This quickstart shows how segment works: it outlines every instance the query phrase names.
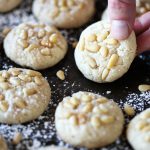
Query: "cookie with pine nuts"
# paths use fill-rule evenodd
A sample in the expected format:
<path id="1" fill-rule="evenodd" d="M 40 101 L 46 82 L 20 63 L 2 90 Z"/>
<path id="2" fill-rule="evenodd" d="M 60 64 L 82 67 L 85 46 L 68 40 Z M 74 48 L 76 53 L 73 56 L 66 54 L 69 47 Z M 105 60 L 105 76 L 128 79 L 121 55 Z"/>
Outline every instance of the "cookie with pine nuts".
<path id="1" fill-rule="evenodd" d="M 51 67 L 55 65 L 64 58 L 64 57 L 67 52 L 67 41 L 57 29 L 53 27 L 41 24 L 25 23 L 22 24 L 16 27 L 11 31 L 8 34 L 5 38 L 4 43 L 4 47 L 6 55 L 13 61 L 18 64 L 22 66 L 28 67 L 37 70 L 43 69 Z"/>
<path id="2" fill-rule="evenodd" d="M 119 41 L 111 37 L 110 32 L 110 30 L 111 26 L 109 22 L 103 20 L 103 21 L 98 22 L 93 24 L 84 30 L 81 35 L 79 42 L 75 50 L 75 58 L 76 64 L 79 69 L 86 78 L 95 82 L 102 83 L 108 82 L 112 82 L 118 79 L 124 75 L 128 70 L 130 66 L 136 55 L 136 47 L 137 49 L 135 33 L 133 31 L 131 34 L 126 40 Z"/>
<path id="3" fill-rule="evenodd" d="M 94 0 L 35 0 L 33 4 L 33 12 L 35 16 L 40 22 L 53 25 L 59 28 L 76 28 L 81 26 L 90 20 L 93 15 L 95 11 L 95 4 Z"/>
<path id="4" fill-rule="evenodd" d="M 146 12 L 150 11 L 150 0 L 136 0 L 136 16 L 138 17 L 146 13 Z M 108 8 L 106 8 L 103 13 L 101 18 L 103 19 L 101 20 L 109 20 L 108 13 Z"/>
<path id="5" fill-rule="evenodd" d="M 150 108 L 147 109 L 132 119 L 128 126 L 127 131 L 127 138 L 129 142 L 133 148 L 133 149 L 138 150 L 149 150 L 150 146 Z"/>
<path id="6" fill-rule="evenodd" d="M 33 120 L 37 118 L 44 112 L 47 107 L 50 100 L 51 94 L 51 90 L 49 85 L 47 81 L 42 75 L 42 74 L 36 71 L 26 69 L 14 68 L 9 68 L 11 69 L 7 70 L 0 71 L 0 123 L 14 124 L 23 123 Z"/>
<path id="7" fill-rule="evenodd" d="M 74 93 L 71 97 L 65 97 L 62 102 L 60 102 L 56 110 L 55 115 L 55 124 L 57 133 L 60 137 L 63 140 L 74 146 L 92 148 L 96 148 L 104 146 L 112 143 L 119 137 L 122 132 L 124 121 L 124 117 L 122 112 L 118 105 L 115 102 L 104 97 L 93 93 L 87 92 L 76 92 L 78 93 Z"/>
<path id="8" fill-rule="evenodd" d="M 0 135 L 0 149 L 3 150 L 8 150 L 8 148 L 4 138 Z"/>
<path id="9" fill-rule="evenodd" d="M 8 12 L 9 11 L 13 9 L 18 6 L 21 2 L 21 0 L 0 0 L 0 13 Z"/>

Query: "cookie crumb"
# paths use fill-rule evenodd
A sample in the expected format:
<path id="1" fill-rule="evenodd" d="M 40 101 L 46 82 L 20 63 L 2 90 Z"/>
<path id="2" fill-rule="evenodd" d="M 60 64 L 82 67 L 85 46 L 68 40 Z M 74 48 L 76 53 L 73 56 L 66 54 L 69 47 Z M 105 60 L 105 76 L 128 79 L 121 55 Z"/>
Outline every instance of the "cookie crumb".
<path id="1" fill-rule="evenodd" d="M 22 139 L 22 134 L 20 132 L 16 132 L 14 135 L 12 143 L 16 145 L 19 144 Z"/>
<path id="2" fill-rule="evenodd" d="M 126 114 L 130 116 L 134 116 L 135 115 L 135 111 L 133 107 L 128 104 L 124 104 L 124 110 Z"/>
<path id="3" fill-rule="evenodd" d="M 144 84 L 138 86 L 139 91 L 143 92 L 150 91 L 150 85 Z"/>
<path id="4" fill-rule="evenodd" d="M 61 80 L 65 80 L 65 76 L 64 71 L 60 70 L 56 73 L 56 76 Z"/>

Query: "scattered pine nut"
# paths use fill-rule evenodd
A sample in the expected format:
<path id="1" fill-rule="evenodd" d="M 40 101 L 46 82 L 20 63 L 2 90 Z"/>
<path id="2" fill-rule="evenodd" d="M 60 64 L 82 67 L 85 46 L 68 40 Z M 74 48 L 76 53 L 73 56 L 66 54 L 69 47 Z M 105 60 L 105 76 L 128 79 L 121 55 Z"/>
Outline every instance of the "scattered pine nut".
<path id="1" fill-rule="evenodd" d="M 65 76 L 64 71 L 60 70 L 56 73 L 56 76 L 61 80 L 65 80 Z"/>
<path id="2" fill-rule="evenodd" d="M 124 110 L 126 114 L 130 116 L 134 116 L 135 115 L 135 111 L 133 107 L 132 107 L 128 104 L 124 104 Z"/>

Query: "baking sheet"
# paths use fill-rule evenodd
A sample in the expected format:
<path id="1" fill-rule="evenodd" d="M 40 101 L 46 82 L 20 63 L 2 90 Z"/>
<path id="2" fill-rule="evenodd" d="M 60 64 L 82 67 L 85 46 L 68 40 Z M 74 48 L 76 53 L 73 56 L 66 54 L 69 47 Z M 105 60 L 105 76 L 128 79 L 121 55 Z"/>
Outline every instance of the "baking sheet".
<path id="1" fill-rule="evenodd" d="M 124 103 L 127 103 L 131 105 L 136 109 L 137 114 L 145 109 L 150 107 L 150 92 L 146 92 L 142 93 L 138 91 L 138 84 L 150 84 L 150 66 L 149 64 L 150 60 L 150 56 L 148 53 L 136 58 L 131 67 L 128 73 L 118 80 L 112 83 L 106 84 L 98 84 L 90 81 L 84 78 L 77 68 L 75 64 L 74 57 L 74 49 L 72 46 L 72 42 L 77 41 L 83 29 L 90 24 L 97 21 L 101 18 L 101 14 L 105 7 L 107 2 L 104 0 L 97 0 L 96 3 L 97 11 L 95 15 L 91 21 L 86 25 L 81 28 L 72 30 L 60 30 L 65 36 L 68 39 L 69 47 L 68 53 L 64 60 L 54 67 L 41 71 L 42 75 L 47 79 L 51 86 L 52 90 L 52 98 L 48 108 L 44 114 L 37 119 L 31 122 L 25 124 L 19 125 L 12 125 L 0 124 L 0 133 L 6 138 L 10 150 L 21 150 L 36 149 L 41 146 L 49 145 L 53 144 L 62 146 L 71 147 L 71 146 L 61 140 L 56 134 L 54 122 L 54 115 L 56 107 L 60 101 L 62 101 L 63 97 L 70 95 L 75 92 L 82 91 L 89 91 L 100 94 L 113 99 L 123 108 Z M 4 14 L 0 14 L 0 31 L 5 27 L 11 27 L 16 25 L 22 22 L 31 21 L 35 21 L 31 11 L 32 0 L 25 0 L 18 8 L 11 12 Z M 125 129 L 123 135 L 115 142 L 107 147 L 101 149 L 103 150 L 132 150 L 125 137 Z M 0 52 L 0 69 L 6 69 L 12 67 L 20 67 L 11 61 L 5 56 L 2 44 L 2 39 L 1 37 Z M 11 141 L 16 130 L 23 134 L 23 139 L 21 143 L 16 146 L 12 145 Z M 56 72 L 60 69 L 65 70 L 66 80 L 61 82 L 56 76 Z M 125 128 L 130 119 L 127 115 Z M 80 148 L 80 150 L 87 150 L 84 148 Z M 73 148 L 78 149 L 79 148 Z"/>

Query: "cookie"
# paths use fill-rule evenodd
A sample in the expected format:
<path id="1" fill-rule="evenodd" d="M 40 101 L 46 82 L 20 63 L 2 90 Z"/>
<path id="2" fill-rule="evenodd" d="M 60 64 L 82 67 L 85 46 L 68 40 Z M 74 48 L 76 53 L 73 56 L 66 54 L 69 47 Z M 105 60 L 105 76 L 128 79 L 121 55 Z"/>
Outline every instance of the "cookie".
<path id="1" fill-rule="evenodd" d="M 4 47 L 6 55 L 13 61 L 18 64 L 22 66 L 28 67 L 37 70 L 48 68 L 53 66 L 63 59 L 67 51 L 67 43 L 65 39 L 58 30 L 53 27 L 39 24 L 38 24 L 25 23 L 18 26 L 11 31 L 9 32 L 4 41 Z"/>
<path id="2" fill-rule="evenodd" d="M 62 102 L 60 102 L 56 110 L 55 115 L 55 122 L 56 130 L 61 139 L 66 142 L 73 145 L 74 146 L 92 148 L 96 148 L 100 147 L 105 146 L 114 142 L 120 135 L 122 131 L 124 122 L 124 118 L 123 114 L 121 110 L 116 103 L 106 98 L 96 94 L 88 92 L 78 92 L 69 97 L 65 97 Z"/>
<path id="3" fill-rule="evenodd" d="M 8 150 L 7 145 L 4 138 L 0 135 L 0 149 L 3 150 Z"/>
<path id="4" fill-rule="evenodd" d="M 69 149 L 64 147 L 52 146 L 48 146 L 46 147 L 42 147 L 37 150 L 71 150 L 73 149 Z"/>
<path id="5" fill-rule="evenodd" d="M 21 0 L 0 0 L 0 13 L 8 12 L 9 11 L 13 9 L 18 6 L 21 2 Z"/>
<path id="6" fill-rule="evenodd" d="M 129 142 L 133 148 L 135 150 L 149 150 L 150 148 L 150 108 L 146 110 L 141 113 L 132 119 L 128 126 L 127 131 L 127 138 Z"/>
<path id="7" fill-rule="evenodd" d="M 138 17 L 146 13 L 146 12 L 150 11 L 150 0 L 136 0 L 136 16 Z M 101 19 L 104 20 L 109 20 L 108 12 L 107 8 L 106 8 L 103 13 Z"/>
<path id="8" fill-rule="evenodd" d="M 81 26 L 90 20 L 93 15 L 95 11 L 95 9 L 94 4 L 95 4 L 94 0 L 54 0 L 35 0 L 33 4 L 33 12 L 36 17 L 40 22 L 53 25 L 60 28 L 76 28 Z"/>
<path id="9" fill-rule="evenodd" d="M 124 75 L 128 70 L 136 54 L 136 38 L 134 32 L 132 32 L 130 36 L 125 40 L 119 41 L 111 37 L 110 33 L 110 29 L 111 27 L 109 22 L 105 21 L 101 21 L 91 25 L 82 32 L 80 39 L 75 51 L 75 59 L 77 66 L 84 76 L 88 79 L 99 83 L 110 82 L 114 81 L 118 79 Z"/>
<path id="10" fill-rule="evenodd" d="M 49 85 L 47 81 L 43 76 L 42 78 L 42 74 L 36 71 L 26 69 L 12 68 L 7 71 L 7 70 L 0 71 L 0 123 L 14 124 L 23 123 L 33 120 L 37 118 L 44 112 L 47 107 L 50 100 L 51 94 L 51 90 Z"/>

